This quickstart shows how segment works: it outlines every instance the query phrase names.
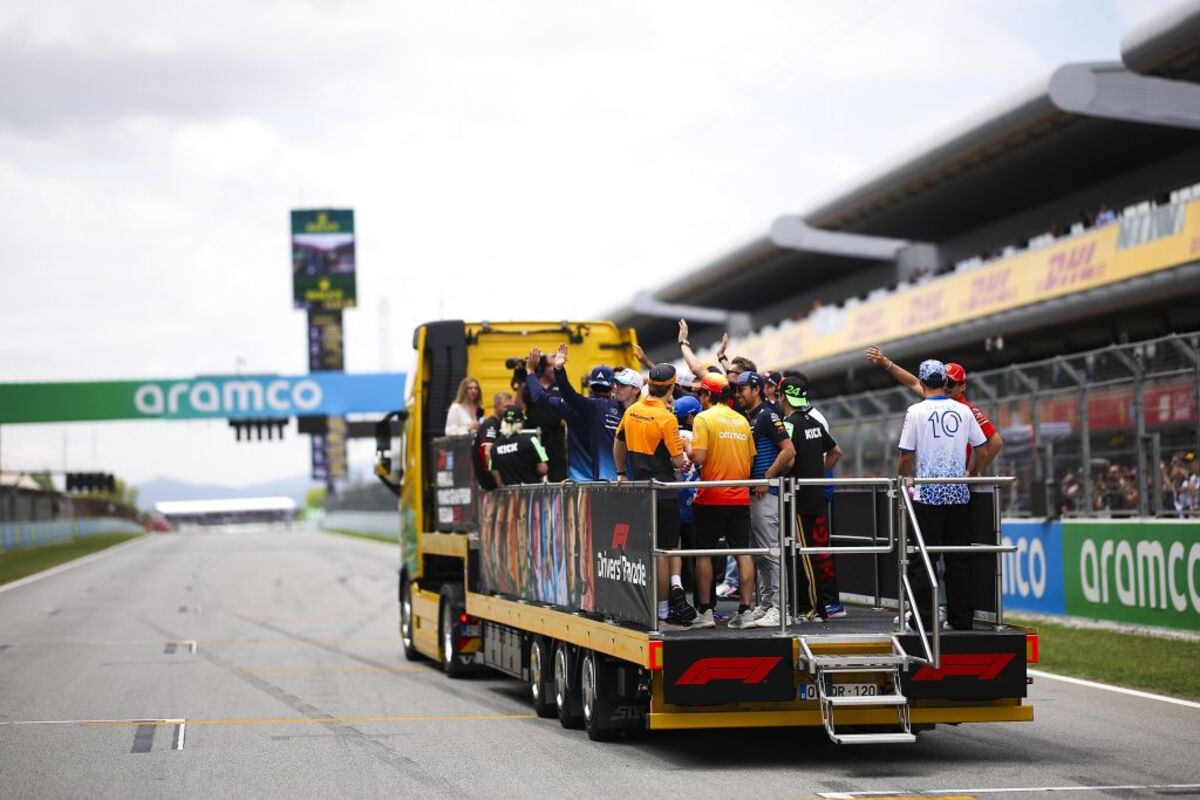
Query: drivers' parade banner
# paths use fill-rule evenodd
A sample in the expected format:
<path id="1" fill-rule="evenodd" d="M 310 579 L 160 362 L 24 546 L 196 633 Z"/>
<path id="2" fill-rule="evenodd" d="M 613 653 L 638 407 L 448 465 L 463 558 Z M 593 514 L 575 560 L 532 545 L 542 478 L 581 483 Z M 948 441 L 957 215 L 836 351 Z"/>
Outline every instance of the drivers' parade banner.
<path id="1" fill-rule="evenodd" d="M 1200 200 L 1185 205 L 1175 232 L 1140 244 L 1121 246 L 1121 224 L 1113 224 L 1065 239 L 1050 246 L 991 261 L 971 270 L 937 277 L 921 285 L 850 307 L 829 307 L 779 331 L 736 341 L 729 350 L 759 363 L 781 369 L 904 338 L 1002 312 L 1175 267 L 1200 259 Z M 714 359 L 714 348 L 699 354 L 705 361 Z"/>
<path id="2" fill-rule="evenodd" d="M 218 376 L 171 380 L 0 384 L 0 424 L 139 419 L 257 418 L 262 417 L 327 416 L 388 411 L 403 405 L 406 373 L 352 374 L 329 372 L 297 376 Z"/>

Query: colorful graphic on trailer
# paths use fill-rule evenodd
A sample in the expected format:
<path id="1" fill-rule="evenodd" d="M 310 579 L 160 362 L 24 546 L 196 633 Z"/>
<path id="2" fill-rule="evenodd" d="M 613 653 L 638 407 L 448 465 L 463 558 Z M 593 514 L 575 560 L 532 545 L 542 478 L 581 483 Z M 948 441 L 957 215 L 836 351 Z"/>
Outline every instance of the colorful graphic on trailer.
<path id="1" fill-rule="evenodd" d="M 481 588 L 486 591 L 569 608 L 600 613 L 648 627 L 653 621 L 651 604 L 652 554 L 650 540 L 652 506 L 649 493 L 605 487 L 575 486 L 485 492 L 481 502 Z"/>
<path id="2" fill-rule="evenodd" d="M 337 310 L 356 306 L 356 264 L 353 210 L 316 209 L 291 211 L 291 240 L 294 308 L 301 309 Z"/>

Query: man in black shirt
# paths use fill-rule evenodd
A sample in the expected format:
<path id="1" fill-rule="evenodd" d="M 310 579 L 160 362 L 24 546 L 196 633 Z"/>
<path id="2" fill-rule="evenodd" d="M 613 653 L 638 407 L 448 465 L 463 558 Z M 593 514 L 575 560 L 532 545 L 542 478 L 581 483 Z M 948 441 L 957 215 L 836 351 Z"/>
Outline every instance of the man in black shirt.
<path id="1" fill-rule="evenodd" d="M 497 487 L 490 470 L 490 452 L 498 437 L 503 413 L 513 402 L 513 395 L 506 391 L 496 392 L 493 398 L 493 413 L 481 422 L 474 441 L 475 469 L 477 484 L 487 492 Z"/>
<path id="2" fill-rule="evenodd" d="M 842 451 L 819 416 L 813 413 L 808 401 L 807 380 L 797 377 L 788 377 L 782 382 L 780 394 L 786 409 L 792 412 L 785 420 L 795 451 L 795 458 L 789 476 L 796 478 L 823 478 L 841 457 Z M 805 555 L 799 553 L 796 592 L 797 609 L 811 618 L 815 614 L 825 618 L 846 616 L 841 605 L 833 559 L 830 554 Z M 798 519 L 798 538 L 808 547 L 829 547 L 828 504 L 823 485 L 804 485 L 797 488 L 795 506 Z"/>
<path id="3" fill-rule="evenodd" d="M 513 406 L 504 411 L 499 437 L 491 450 L 491 471 L 498 487 L 542 482 L 548 471 L 548 459 L 545 451 L 536 435 L 520 432 L 525 421 L 522 412 Z"/>

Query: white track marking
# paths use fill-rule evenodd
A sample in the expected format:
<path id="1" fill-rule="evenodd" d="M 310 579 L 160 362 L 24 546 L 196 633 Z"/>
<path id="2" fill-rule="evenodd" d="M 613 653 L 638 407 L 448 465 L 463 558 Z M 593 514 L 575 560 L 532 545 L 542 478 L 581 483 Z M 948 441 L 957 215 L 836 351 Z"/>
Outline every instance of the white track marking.
<path id="1" fill-rule="evenodd" d="M 1059 675 L 1029 668 L 1028 674 L 1035 677 L 1061 681 L 1090 688 L 1099 689 L 1141 698 L 1159 701 L 1196 709 L 1200 709 L 1200 702 L 1191 701 L 1092 681 Z"/>
<path id="2" fill-rule="evenodd" d="M 909 797 L 937 797 L 949 795 L 967 795 L 1013 793 L 1091 792 L 1108 791 L 1162 790 L 1189 791 L 1200 790 L 1200 784 L 1163 784 L 1161 785 L 1119 785 L 1020 787 L 1002 788 L 998 787 L 927 790 L 905 790 L 901 789 L 881 791 L 877 790 L 857 792 L 823 792 L 816 796 L 829 800 L 853 800 L 858 798 Z"/>
<path id="3" fill-rule="evenodd" d="M 172 745 L 172 750 L 183 750 L 185 737 L 186 723 L 182 721 L 175 727 L 175 730 Z"/>
<path id="4" fill-rule="evenodd" d="M 140 544 L 147 540 L 144 536 L 68 562 L 52 568 L 0 586 L 0 593 L 6 592 L 94 561 L 114 554 L 133 545 Z"/>
<path id="5" fill-rule="evenodd" d="M 185 724 L 186 720 L 177 718 L 165 718 L 163 719 L 85 719 L 63 720 L 33 720 L 11 721 L 0 721 L 0 726 L 47 725 L 131 725 L 136 724 L 173 725 L 180 725 Z"/>

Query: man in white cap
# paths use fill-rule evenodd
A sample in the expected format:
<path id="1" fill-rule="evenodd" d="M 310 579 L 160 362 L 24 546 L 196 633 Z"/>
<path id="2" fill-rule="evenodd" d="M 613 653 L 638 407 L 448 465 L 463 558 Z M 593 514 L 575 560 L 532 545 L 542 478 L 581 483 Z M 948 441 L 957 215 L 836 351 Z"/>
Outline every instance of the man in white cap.
<path id="1" fill-rule="evenodd" d="M 977 449 L 987 441 L 971 410 L 945 395 L 946 369 L 941 361 L 927 360 L 920 364 L 918 375 L 925 399 L 908 408 L 900 437 L 898 474 L 902 476 L 953 478 L 967 476 L 969 465 L 964 464 L 963 454 L 967 445 Z M 917 520 L 927 546 L 950 545 L 969 545 L 971 541 L 971 523 L 967 505 L 970 497 L 966 484 L 928 484 L 916 486 L 913 500 Z M 972 628 L 973 610 L 970 582 L 970 553 L 946 553 L 945 572 L 948 626 L 955 629 L 966 630 Z M 931 586 L 922 558 L 916 553 L 910 557 L 908 572 L 919 614 L 926 630 L 931 630 L 930 605 Z"/>

